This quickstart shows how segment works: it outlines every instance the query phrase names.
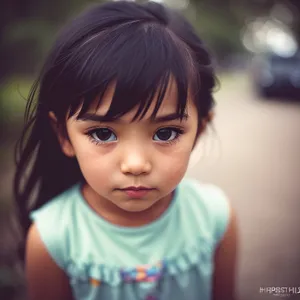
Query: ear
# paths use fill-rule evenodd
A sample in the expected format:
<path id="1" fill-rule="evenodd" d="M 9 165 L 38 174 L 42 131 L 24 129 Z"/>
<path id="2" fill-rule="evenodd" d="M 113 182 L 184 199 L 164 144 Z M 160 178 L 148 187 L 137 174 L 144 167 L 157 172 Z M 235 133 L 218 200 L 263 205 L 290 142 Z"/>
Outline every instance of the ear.
<path id="1" fill-rule="evenodd" d="M 211 123 L 214 118 L 215 114 L 216 113 L 212 110 L 210 110 L 206 118 L 202 120 L 201 128 L 200 130 L 200 134 L 204 132 L 206 130 L 208 123 Z"/>
<path id="2" fill-rule="evenodd" d="M 51 126 L 58 139 L 59 143 L 64 154 L 69 157 L 73 157 L 75 156 L 75 152 L 70 140 L 69 139 L 62 131 L 61 127 L 60 129 L 59 127 L 57 119 L 54 113 L 55 112 L 50 111 L 48 116 L 50 120 Z"/>
<path id="3" fill-rule="evenodd" d="M 208 122 L 210 122 L 214 119 L 215 115 L 215 111 L 214 110 L 210 110 L 208 114 L 207 121 Z"/>
<path id="4" fill-rule="evenodd" d="M 215 114 L 213 110 L 212 110 L 210 111 L 209 112 L 207 118 L 206 118 L 202 120 L 202 124 L 199 126 L 201 126 L 199 130 L 199 132 L 198 132 L 193 145 L 192 149 L 193 151 L 198 142 L 200 137 L 205 131 L 207 127 L 207 124 L 211 122 L 214 118 Z"/>

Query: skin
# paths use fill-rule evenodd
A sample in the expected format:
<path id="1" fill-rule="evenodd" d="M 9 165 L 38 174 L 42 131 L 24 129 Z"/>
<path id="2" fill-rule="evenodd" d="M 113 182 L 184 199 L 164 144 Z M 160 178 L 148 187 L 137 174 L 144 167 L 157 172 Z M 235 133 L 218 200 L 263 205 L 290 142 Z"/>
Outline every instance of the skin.
<path id="1" fill-rule="evenodd" d="M 213 278 L 213 300 L 238 300 L 236 289 L 236 283 L 237 279 L 236 277 L 238 254 L 238 233 L 237 218 L 235 212 L 231 206 L 230 208 L 231 214 L 227 230 L 226 231 L 216 250 L 214 258 L 214 262 L 215 268 Z"/>
<path id="2" fill-rule="evenodd" d="M 171 202 L 174 190 L 181 180 L 186 172 L 196 136 L 198 122 L 196 109 L 191 98 L 189 98 L 186 111 L 189 116 L 186 121 L 175 120 L 162 123 L 151 123 L 149 119 L 156 103 L 153 102 L 144 118 L 140 121 L 129 123 L 136 113 L 137 108 L 122 117 L 120 123 L 101 123 L 94 121 L 76 120 L 77 114 L 68 119 L 66 124 L 68 139 L 60 135 L 60 141 L 63 152 L 67 155 L 76 157 L 87 184 L 82 188 L 83 195 L 89 205 L 100 215 L 110 222 L 122 226 L 139 226 L 149 223 L 161 215 Z M 176 112 L 176 86 L 170 82 L 165 99 L 157 115 L 158 117 Z M 133 199 L 118 189 L 140 185 L 155 189 L 140 199 Z M 101 106 L 96 110 L 91 107 L 90 112 L 97 115 L 104 115 L 109 109 L 114 91 L 113 84 L 104 96 Z M 99 139 L 95 133 L 92 138 L 85 134 L 91 130 L 110 127 L 112 133 L 108 140 L 96 145 Z M 176 140 L 176 131 L 169 129 L 169 135 L 166 139 L 175 143 L 170 144 L 160 138 L 159 130 L 170 127 L 179 128 L 185 132 Z"/>
<path id="3" fill-rule="evenodd" d="M 82 193 L 85 200 L 100 216 L 112 223 L 123 226 L 142 226 L 158 218 L 168 207 L 172 199 L 174 190 L 185 174 L 193 147 L 206 126 L 206 121 L 202 121 L 202 131 L 196 136 L 198 123 L 196 108 L 189 97 L 186 111 L 189 116 L 187 121 L 181 122 L 177 120 L 164 123 L 152 123 L 148 120 L 152 110 L 151 106 L 144 119 L 130 124 L 130 121 L 137 110 L 133 110 L 121 118 L 124 123 L 102 123 L 91 121 L 76 120 L 76 115 L 66 121 L 68 139 L 58 129 L 55 116 L 51 111 L 49 114 L 53 127 L 57 134 L 62 150 L 67 156 L 76 157 L 87 183 L 83 186 Z M 26 264 L 26 274 L 28 286 L 29 300 L 72 299 L 72 295 L 67 276 L 53 261 L 42 242 L 35 224 L 30 229 L 27 239 Z M 235 279 L 237 239 L 236 220 L 233 210 L 231 208 L 231 218 L 226 232 L 215 253 L 215 264 L 213 294 L 213 300 L 235 300 Z M 158 113 L 159 116 L 175 112 L 176 102 L 176 87 L 170 82 L 165 99 Z M 132 199 L 117 189 L 139 185 L 156 188 L 141 199 Z M 111 128 L 114 134 L 109 137 L 110 141 L 96 145 L 94 140 L 85 134 L 93 128 Z M 160 139 L 159 130 L 168 127 L 181 128 L 184 132 L 175 143 L 168 144 Z M 108 110 L 113 94 L 113 85 L 107 92 L 100 107 L 96 110 L 92 107 L 90 112 L 103 115 Z M 167 139 L 171 140 L 177 135 L 173 132 Z M 98 135 L 93 134 L 94 139 Z"/>

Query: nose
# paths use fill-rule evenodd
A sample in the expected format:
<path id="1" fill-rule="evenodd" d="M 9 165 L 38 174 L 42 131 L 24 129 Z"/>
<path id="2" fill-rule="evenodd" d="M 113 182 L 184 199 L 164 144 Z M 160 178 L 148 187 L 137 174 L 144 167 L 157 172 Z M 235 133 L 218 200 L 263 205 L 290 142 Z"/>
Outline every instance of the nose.
<path id="1" fill-rule="evenodd" d="M 150 156 L 146 153 L 147 151 L 142 147 L 141 146 L 138 150 L 137 147 L 131 146 L 128 150 L 123 152 L 123 158 L 121 164 L 121 169 L 122 173 L 127 174 L 137 175 L 146 174 L 150 172 L 152 168 L 152 165 L 150 161 Z"/>

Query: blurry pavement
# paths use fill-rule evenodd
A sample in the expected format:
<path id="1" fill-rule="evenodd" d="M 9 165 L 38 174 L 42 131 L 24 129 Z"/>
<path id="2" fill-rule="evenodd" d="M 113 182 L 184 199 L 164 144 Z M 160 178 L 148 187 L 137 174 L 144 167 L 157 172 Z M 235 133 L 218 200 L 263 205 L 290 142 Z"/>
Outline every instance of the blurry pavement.
<path id="1" fill-rule="evenodd" d="M 238 274 L 238 288 L 241 300 L 261 300 L 276 299 L 280 297 L 259 290 L 265 287 L 288 287 L 290 291 L 290 296 L 280 294 L 281 299 L 300 299 L 300 294 L 295 294 L 300 286 L 300 222 L 299 218 L 300 208 L 300 103 L 283 100 L 278 101 L 258 99 L 245 76 L 234 75 L 221 81 L 221 89 L 216 94 L 217 104 L 214 130 L 210 129 L 200 142 L 194 155 L 194 159 L 198 162 L 187 172 L 187 177 L 195 177 L 203 181 L 215 183 L 225 190 L 237 213 L 240 229 L 240 250 Z"/>

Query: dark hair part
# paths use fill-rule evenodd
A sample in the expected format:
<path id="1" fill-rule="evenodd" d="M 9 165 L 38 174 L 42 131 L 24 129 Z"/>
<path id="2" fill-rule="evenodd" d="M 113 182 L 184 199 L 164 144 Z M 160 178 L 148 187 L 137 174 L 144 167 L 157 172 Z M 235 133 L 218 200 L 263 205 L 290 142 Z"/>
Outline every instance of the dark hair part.
<path id="1" fill-rule="evenodd" d="M 62 129 L 64 129 L 66 116 L 70 117 L 81 107 L 78 118 L 87 111 L 97 98 L 100 104 L 104 93 L 112 82 L 116 83 L 114 95 L 107 117 L 119 118 L 138 105 L 138 112 L 132 121 L 143 118 L 155 96 L 158 95 L 152 117 L 155 117 L 164 97 L 170 78 L 174 79 L 178 90 L 177 109 L 178 114 L 183 117 L 186 107 L 188 90 L 192 91 L 193 99 L 198 111 L 198 133 L 201 129 L 201 120 L 207 118 L 214 104 L 212 93 L 216 81 L 211 63 L 210 55 L 190 24 L 178 13 L 152 1 L 145 4 L 119 1 L 93 6 L 71 22 L 60 34 L 43 67 L 39 78 L 34 84 L 29 95 L 25 116 L 25 128 L 16 148 L 17 168 L 14 183 L 14 190 L 18 212 L 22 228 L 26 234 L 30 225 L 29 212 L 40 207 L 52 198 L 83 178 L 76 159 L 66 157 L 62 152 L 56 136 L 52 129 L 48 115 L 50 111 L 54 112 Z"/>

